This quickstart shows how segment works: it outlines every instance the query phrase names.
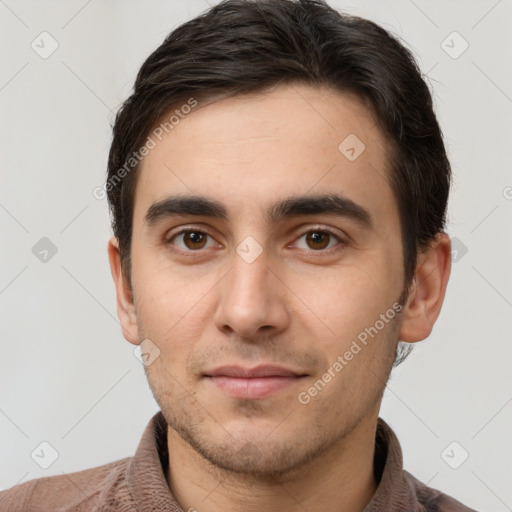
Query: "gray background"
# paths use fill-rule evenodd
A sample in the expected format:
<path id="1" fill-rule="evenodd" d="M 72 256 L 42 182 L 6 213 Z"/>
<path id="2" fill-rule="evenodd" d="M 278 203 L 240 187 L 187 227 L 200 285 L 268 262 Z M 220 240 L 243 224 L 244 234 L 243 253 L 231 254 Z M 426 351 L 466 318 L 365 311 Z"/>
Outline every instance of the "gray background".
<path id="1" fill-rule="evenodd" d="M 137 71 L 145 58 L 173 28 L 209 7 L 207 1 L 44 1 L 0 0 L 0 30 L 2 61 L 0 80 L 2 186 L 0 192 L 1 251 L 0 282 L 1 331 L 0 384 L 0 489 L 41 476 L 84 469 L 132 455 L 145 425 L 157 409 L 132 346 L 122 337 L 115 310 L 115 299 L 105 250 L 110 231 L 106 201 L 94 198 L 93 189 L 103 183 L 113 114 L 130 92 Z M 381 1 L 331 2 L 331 6 L 376 20 L 408 42 L 429 78 L 454 171 L 448 230 L 457 252 L 444 308 L 431 338 L 417 345 L 409 359 L 392 373 L 380 415 L 392 425 L 402 443 L 405 467 L 416 477 L 481 511 L 512 511 L 512 460 L 511 311 L 512 307 L 511 262 L 512 177 L 511 172 L 512 111 L 510 1 Z M 49 462 L 52 452 L 42 441 L 50 443 L 60 456 L 45 470 L 30 455 L 40 453 L 40 463 Z M 44 236 L 51 240 L 58 252 L 45 254 Z M 58 49 L 44 60 L 39 53 L 51 50 L 52 37 L 58 44 Z M 470 457 L 454 470 L 463 458 L 465 449 Z"/>

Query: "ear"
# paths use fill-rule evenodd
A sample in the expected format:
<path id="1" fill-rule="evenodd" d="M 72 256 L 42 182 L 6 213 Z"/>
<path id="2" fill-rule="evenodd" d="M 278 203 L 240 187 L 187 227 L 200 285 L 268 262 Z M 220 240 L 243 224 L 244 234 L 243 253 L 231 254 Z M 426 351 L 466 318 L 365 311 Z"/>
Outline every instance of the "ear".
<path id="1" fill-rule="evenodd" d="M 437 235 L 430 245 L 428 249 L 418 255 L 418 260 L 412 286 L 404 308 L 402 324 L 399 337 L 400 340 L 411 343 L 423 340 L 429 336 L 438 317 L 444 300 L 447 285 L 451 269 L 451 242 L 449 236 L 443 232 Z"/>
<path id="2" fill-rule="evenodd" d="M 116 297 L 117 311 L 121 324 L 123 335 L 127 341 L 135 345 L 140 345 L 137 320 L 135 312 L 135 307 L 133 301 L 133 296 L 131 288 L 129 284 L 126 280 L 122 270 L 120 250 L 117 238 L 113 237 L 108 241 L 108 255 L 110 264 L 111 272 L 116 290 Z"/>

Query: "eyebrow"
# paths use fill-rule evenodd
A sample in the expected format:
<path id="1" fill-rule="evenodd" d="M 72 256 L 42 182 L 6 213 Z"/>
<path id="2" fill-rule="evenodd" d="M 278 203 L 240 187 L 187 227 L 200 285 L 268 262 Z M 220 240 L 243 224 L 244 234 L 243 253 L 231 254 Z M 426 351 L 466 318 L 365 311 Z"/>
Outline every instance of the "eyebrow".
<path id="1" fill-rule="evenodd" d="M 285 199 L 273 205 L 265 213 L 265 219 L 269 222 L 274 223 L 284 219 L 299 216 L 324 214 L 345 217 L 357 221 L 366 228 L 373 229 L 374 225 L 371 214 L 366 208 L 343 196 L 335 194 L 296 196 Z M 146 224 L 151 226 L 163 219 L 175 216 L 200 216 L 213 218 L 225 221 L 229 219 L 228 211 L 224 204 L 215 200 L 201 196 L 171 196 L 153 204 L 149 207 L 144 219 Z"/>

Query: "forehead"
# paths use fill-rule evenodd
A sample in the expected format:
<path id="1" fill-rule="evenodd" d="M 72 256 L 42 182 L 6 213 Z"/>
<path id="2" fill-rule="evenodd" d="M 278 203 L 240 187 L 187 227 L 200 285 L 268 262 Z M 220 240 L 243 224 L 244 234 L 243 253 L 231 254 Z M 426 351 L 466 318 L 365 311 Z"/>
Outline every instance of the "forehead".
<path id="1" fill-rule="evenodd" d="M 233 214 L 270 205 L 281 198 L 308 193 L 323 194 L 337 192 L 354 200 L 371 206 L 376 216 L 393 208 L 394 201 L 388 179 L 387 162 L 388 144 L 369 109 L 355 96 L 330 90 L 297 85 L 286 85 L 268 92 L 227 98 L 196 108 L 177 123 L 142 160 L 135 196 L 135 218 L 144 216 L 151 204 L 177 194 L 212 197 L 225 204 Z"/>

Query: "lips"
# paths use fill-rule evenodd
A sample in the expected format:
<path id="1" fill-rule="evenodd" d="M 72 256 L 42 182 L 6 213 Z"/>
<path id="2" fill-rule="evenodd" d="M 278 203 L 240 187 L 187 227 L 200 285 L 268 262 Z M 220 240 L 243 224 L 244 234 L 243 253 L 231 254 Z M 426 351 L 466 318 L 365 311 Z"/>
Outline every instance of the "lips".
<path id="1" fill-rule="evenodd" d="M 227 366 L 219 367 L 205 373 L 205 378 L 210 382 L 219 390 L 227 394 L 236 398 L 249 399 L 260 399 L 267 398 L 294 385 L 307 375 L 305 374 L 285 367 L 274 365 L 261 365 L 254 368 L 249 368 L 238 366 Z"/>
<path id="2" fill-rule="evenodd" d="M 207 376 L 216 377 L 220 376 L 238 378 L 246 378 L 279 377 L 291 377 L 305 375 L 286 368 L 275 365 L 261 365 L 251 369 L 238 366 L 225 366 L 217 368 L 206 373 Z"/>

